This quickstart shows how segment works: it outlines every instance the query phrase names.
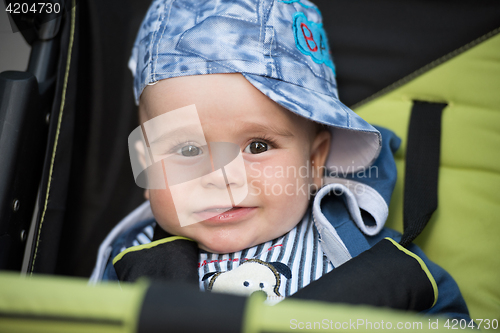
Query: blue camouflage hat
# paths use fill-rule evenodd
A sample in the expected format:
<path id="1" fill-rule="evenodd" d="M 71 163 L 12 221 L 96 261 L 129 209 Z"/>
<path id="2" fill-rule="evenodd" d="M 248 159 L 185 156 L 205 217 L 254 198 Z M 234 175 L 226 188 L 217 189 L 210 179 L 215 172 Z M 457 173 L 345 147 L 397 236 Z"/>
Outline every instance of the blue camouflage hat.
<path id="1" fill-rule="evenodd" d="M 330 54 L 328 40 L 322 24 L 321 13 L 315 5 L 306 0 L 154 0 L 138 32 L 129 65 L 134 77 L 135 102 L 139 104 L 140 96 L 146 86 L 167 78 L 183 76 L 222 73 L 242 73 L 247 80 L 268 97 L 285 108 L 303 117 L 329 126 L 332 133 L 332 142 L 326 166 L 332 169 L 354 172 L 369 166 L 378 156 L 381 146 L 381 136 L 379 132 L 339 101 L 335 76 L 335 68 Z"/>

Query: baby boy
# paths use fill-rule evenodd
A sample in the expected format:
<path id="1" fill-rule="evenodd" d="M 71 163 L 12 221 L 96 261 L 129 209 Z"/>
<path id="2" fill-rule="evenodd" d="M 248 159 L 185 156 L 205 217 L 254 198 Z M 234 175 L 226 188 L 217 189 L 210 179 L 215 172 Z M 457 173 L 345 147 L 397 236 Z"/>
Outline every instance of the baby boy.
<path id="1" fill-rule="evenodd" d="M 146 209 L 152 211 L 154 219 L 140 221 L 113 245 L 114 267 L 110 262 L 104 275 L 108 279 L 133 280 L 140 276 L 165 279 L 193 275 L 202 289 L 248 295 L 257 290 L 264 291 L 270 299 L 278 299 L 311 290 L 309 298 L 336 301 L 382 305 L 428 312 L 444 312 L 459 318 L 467 318 L 467 308 L 453 279 L 433 263 L 413 244 L 410 249 L 425 260 L 423 266 L 412 258 L 406 274 L 419 279 L 418 283 L 410 279 L 411 288 L 418 286 L 419 302 L 401 300 L 397 291 L 380 288 L 380 293 L 393 292 L 396 304 L 381 304 L 374 289 L 352 299 L 334 290 L 325 298 L 315 297 L 314 287 L 328 293 L 332 281 L 342 282 L 349 297 L 362 286 L 353 284 L 348 271 L 365 263 L 366 253 L 376 253 L 375 258 L 385 258 L 383 247 L 396 249 L 398 253 L 406 253 L 395 241 L 383 238 L 399 239 L 400 235 L 383 227 L 387 213 L 388 195 L 382 195 L 373 188 L 352 179 L 324 176 L 335 170 L 355 174 L 392 155 L 385 140 L 394 140 L 392 134 L 385 130 L 383 149 L 382 134 L 341 103 L 337 95 L 335 72 L 319 10 L 307 0 L 170 1 L 156 0 L 152 4 L 140 28 L 129 65 L 135 77 L 134 90 L 139 109 L 141 126 L 130 136 L 131 155 L 136 155 L 139 162 L 133 165 L 136 182 L 146 189 Z M 395 184 L 394 169 L 381 170 L 380 182 Z"/>

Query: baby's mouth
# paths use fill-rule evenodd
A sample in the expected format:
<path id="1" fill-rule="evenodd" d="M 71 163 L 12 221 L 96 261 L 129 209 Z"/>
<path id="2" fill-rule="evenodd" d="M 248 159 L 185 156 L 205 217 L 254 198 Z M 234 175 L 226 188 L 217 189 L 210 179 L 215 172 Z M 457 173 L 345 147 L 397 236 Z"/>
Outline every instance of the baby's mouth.
<path id="1" fill-rule="evenodd" d="M 213 208 L 209 208 L 198 211 L 195 213 L 212 213 L 219 214 L 232 210 L 240 208 L 241 207 L 215 207 Z"/>
<path id="2" fill-rule="evenodd" d="M 256 207 L 245 207 L 235 206 L 233 207 L 210 207 L 196 212 L 194 213 L 207 222 L 214 222 L 218 223 L 223 222 L 228 222 L 241 220 L 251 216 L 252 212 L 255 211 Z"/>

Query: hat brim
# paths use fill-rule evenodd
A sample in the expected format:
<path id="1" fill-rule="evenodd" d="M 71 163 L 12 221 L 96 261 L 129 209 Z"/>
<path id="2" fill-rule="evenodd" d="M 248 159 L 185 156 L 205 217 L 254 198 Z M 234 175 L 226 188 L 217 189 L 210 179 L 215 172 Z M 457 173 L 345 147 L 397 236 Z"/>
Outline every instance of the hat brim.
<path id="1" fill-rule="evenodd" d="M 329 154 L 325 166 L 330 170 L 335 171 L 341 175 L 358 172 L 368 168 L 377 158 L 381 149 L 381 133 L 351 110 L 336 98 L 287 82 L 254 74 L 242 73 L 251 84 L 264 94 L 280 105 L 296 114 L 311 120 L 328 126 L 332 134 Z"/>

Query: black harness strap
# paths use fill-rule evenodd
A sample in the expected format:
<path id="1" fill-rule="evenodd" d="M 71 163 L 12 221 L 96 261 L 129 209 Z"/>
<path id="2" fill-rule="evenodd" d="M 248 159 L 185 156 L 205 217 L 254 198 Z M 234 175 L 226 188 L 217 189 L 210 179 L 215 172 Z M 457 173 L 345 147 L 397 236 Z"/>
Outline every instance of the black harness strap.
<path id="1" fill-rule="evenodd" d="M 406 248 L 422 231 L 438 206 L 438 179 L 440 159 L 441 119 L 443 109 L 448 105 L 444 103 L 433 103 L 418 101 L 414 101 L 410 121 L 407 141 L 404 198 L 404 232 L 400 244 Z"/>

